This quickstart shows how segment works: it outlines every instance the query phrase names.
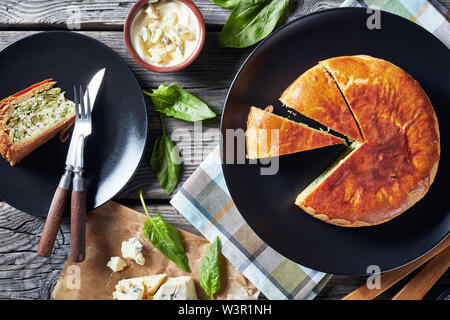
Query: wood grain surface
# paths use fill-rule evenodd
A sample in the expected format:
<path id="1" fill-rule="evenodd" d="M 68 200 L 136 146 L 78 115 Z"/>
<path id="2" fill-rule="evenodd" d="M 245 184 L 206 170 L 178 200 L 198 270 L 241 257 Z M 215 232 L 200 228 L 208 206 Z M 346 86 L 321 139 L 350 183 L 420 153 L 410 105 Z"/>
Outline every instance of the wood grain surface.
<path id="1" fill-rule="evenodd" d="M 23 37 L 42 30 L 67 29 L 82 33 L 97 39 L 114 49 L 129 65 L 144 89 L 156 88 L 162 83 L 177 83 L 203 100 L 220 116 L 228 89 L 237 70 L 253 48 L 239 49 L 218 48 L 217 43 L 220 30 L 229 15 L 229 11 L 213 4 L 208 0 L 193 0 L 204 16 L 207 31 L 205 46 L 201 54 L 190 67 L 182 71 L 170 74 L 158 74 L 150 72 L 138 65 L 129 55 L 124 44 L 122 30 L 125 17 L 135 1 L 123 0 L 74 0 L 70 1 L 50 0 L 8 0 L 0 2 L 0 49 Z M 19 211 L 0 201 L 0 299 L 48 299 L 70 250 L 70 230 L 69 217 L 64 217 L 58 233 L 52 257 L 48 259 L 36 255 L 36 250 L 45 220 Z M 149 114 L 149 143 L 144 160 L 134 178 L 123 192 L 116 200 L 136 210 L 143 212 L 137 197 L 137 191 L 143 188 L 152 215 L 158 210 L 166 221 L 182 229 L 200 235 L 198 231 L 168 203 L 169 197 L 163 191 L 151 170 L 149 162 L 152 143 L 161 135 L 159 119 L 154 111 L 149 99 L 147 99 Z M 193 125 L 180 120 L 168 118 L 166 122 L 167 132 L 185 153 L 190 155 L 185 161 L 179 186 L 189 177 L 202 160 L 218 143 L 219 119 L 203 122 L 202 132 L 209 134 L 201 141 L 195 140 Z M 334 276 L 320 293 L 317 299 L 340 299 L 366 282 L 365 277 Z M 344 0 L 292 0 L 296 5 L 290 20 L 309 13 L 339 6 Z M 432 298 L 450 286 L 450 275 L 447 271 L 426 297 Z M 405 283 L 406 279 L 381 294 L 377 299 L 390 299 Z M 196 142 L 194 144 L 180 138 L 187 135 L 191 136 Z M 445 7 L 450 8 L 450 0 L 440 1 Z"/>

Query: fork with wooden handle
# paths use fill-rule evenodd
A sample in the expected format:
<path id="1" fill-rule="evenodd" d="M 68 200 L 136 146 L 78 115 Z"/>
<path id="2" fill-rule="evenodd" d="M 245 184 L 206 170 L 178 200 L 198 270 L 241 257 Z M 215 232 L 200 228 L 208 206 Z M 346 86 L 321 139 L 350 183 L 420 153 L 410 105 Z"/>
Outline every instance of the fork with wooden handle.
<path id="1" fill-rule="evenodd" d="M 84 153 L 85 139 L 92 133 L 92 126 L 91 107 L 88 88 L 86 91 L 86 100 L 84 100 L 82 91 L 80 86 L 79 97 L 74 86 L 75 101 L 76 107 L 76 118 L 74 130 L 74 135 L 77 139 L 75 162 L 73 173 L 74 173 L 71 200 L 71 259 L 75 262 L 82 262 L 85 258 L 85 239 L 86 217 L 86 196 L 83 177 L 84 161 Z"/>
<path id="2" fill-rule="evenodd" d="M 380 289 L 370 289 L 365 285 L 364 285 L 342 298 L 342 300 L 371 300 L 375 298 L 379 295 L 387 290 L 402 279 L 440 253 L 449 248 L 450 244 L 450 236 L 446 236 L 448 237 L 432 250 L 420 258 L 401 268 L 381 274 L 381 280 Z"/>
<path id="3" fill-rule="evenodd" d="M 38 247 L 37 254 L 44 257 L 50 257 L 52 252 L 57 235 L 61 222 L 72 181 L 72 173 L 74 176 L 72 198 L 72 206 L 71 208 L 73 213 L 86 211 L 85 207 L 86 195 L 85 197 L 83 178 L 82 179 L 84 142 L 86 138 L 91 132 L 91 112 L 104 77 L 106 69 L 104 68 L 96 72 L 90 81 L 87 87 L 84 99 L 83 100 L 81 86 L 79 94 L 74 87 L 75 106 L 76 113 L 75 126 L 67 153 L 65 171 L 55 192 L 44 227 Z M 84 247 L 83 232 L 84 219 L 85 214 L 76 214 L 73 218 L 74 222 L 73 231 L 76 236 L 71 242 L 76 252 L 72 256 L 75 262 L 80 262 L 84 260 L 84 254 L 82 251 Z"/>

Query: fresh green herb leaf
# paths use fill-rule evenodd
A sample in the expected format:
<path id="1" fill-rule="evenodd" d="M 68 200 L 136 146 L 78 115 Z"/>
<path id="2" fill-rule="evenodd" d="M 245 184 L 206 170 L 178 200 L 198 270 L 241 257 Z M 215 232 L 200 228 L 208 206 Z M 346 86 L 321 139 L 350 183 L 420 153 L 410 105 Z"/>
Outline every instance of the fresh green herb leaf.
<path id="1" fill-rule="evenodd" d="M 181 161 L 179 158 L 179 154 L 178 149 L 175 144 L 167 135 L 165 129 L 164 119 L 162 114 L 159 115 L 161 120 L 163 133 L 162 137 L 155 141 L 150 161 L 151 166 L 158 179 L 163 190 L 169 195 L 172 193 L 178 182 L 181 169 Z"/>
<path id="2" fill-rule="evenodd" d="M 221 249 L 219 237 L 218 236 L 211 244 L 207 253 L 202 262 L 200 269 L 200 284 L 203 289 L 208 296 L 209 296 L 212 301 L 215 293 L 220 289 L 220 278 L 219 261 Z"/>
<path id="3" fill-rule="evenodd" d="M 168 116 L 172 116 L 179 119 L 193 122 L 216 117 L 216 115 L 205 103 L 176 84 L 167 85 L 161 84 L 158 89 L 153 89 L 152 93 L 144 90 L 145 94 L 151 97 L 153 103 L 156 110 Z"/>
<path id="4" fill-rule="evenodd" d="M 263 39 L 271 33 L 289 6 L 290 0 L 248 0 L 238 2 L 231 13 L 221 32 L 219 39 L 219 45 L 225 47 L 244 48 L 252 45 Z"/>
<path id="5" fill-rule="evenodd" d="M 178 232 L 177 228 L 164 221 L 158 211 L 154 218 L 150 217 L 141 189 L 139 193 L 142 204 L 148 219 L 144 224 L 143 231 L 146 236 L 155 248 L 156 248 L 164 255 L 173 262 L 181 269 L 188 272 L 191 272 L 188 259 L 182 242 Z"/>
<path id="6" fill-rule="evenodd" d="M 240 0 L 209 0 L 212 2 L 215 4 L 216 4 L 225 8 L 230 9 L 234 8 Z"/>

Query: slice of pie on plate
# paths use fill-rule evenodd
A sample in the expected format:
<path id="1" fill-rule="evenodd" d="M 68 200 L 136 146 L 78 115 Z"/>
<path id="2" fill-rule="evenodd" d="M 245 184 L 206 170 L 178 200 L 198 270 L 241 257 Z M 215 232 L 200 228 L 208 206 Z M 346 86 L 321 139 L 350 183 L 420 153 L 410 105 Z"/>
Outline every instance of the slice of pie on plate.
<path id="1" fill-rule="evenodd" d="M 50 139 L 63 130 L 67 129 L 74 123 L 75 117 L 75 106 L 73 102 L 65 98 L 64 93 L 61 89 L 53 86 L 57 83 L 51 79 L 47 79 L 23 90 L 0 101 L 0 155 L 13 165 L 21 160 Z"/>
<path id="2" fill-rule="evenodd" d="M 255 107 L 251 107 L 247 123 L 246 141 L 247 149 L 247 158 L 254 159 L 284 155 L 309 150 L 315 149 L 327 146 L 344 143 L 345 141 L 326 132 L 314 129 L 307 126 L 276 115 L 272 113 L 274 107 L 270 106 L 263 110 Z"/>

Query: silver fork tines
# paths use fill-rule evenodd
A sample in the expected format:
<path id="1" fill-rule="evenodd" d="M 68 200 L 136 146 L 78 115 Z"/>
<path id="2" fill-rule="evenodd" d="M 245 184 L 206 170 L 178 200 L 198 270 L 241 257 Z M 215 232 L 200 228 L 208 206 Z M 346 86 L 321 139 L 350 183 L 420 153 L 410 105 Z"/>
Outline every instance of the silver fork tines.
<path id="1" fill-rule="evenodd" d="M 73 134 L 77 139 L 75 159 L 74 173 L 81 172 L 83 171 L 84 161 L 84 146 L 86 137 L 90 135 L 92 126 L 91 121 L 91 106 L 90 102 L 88 89 L 87 88 L 83 99 L 83 91 L 80 85 L 79 92 L 74 85 L 74 98 L 76 114 L 75 125 L 74 129 Z"/>
<path id="2" fill-rule="evenodd" d="M 74 132 L 74 135 L 82 135 L 86 138 L 91 132 L 91 105 L 89 96 L 89 92 L 87 88 L 83 99 L 83 93 L 81 85 L 78 90 L 74 85 L 74 94 L 76 117 Z"/>

